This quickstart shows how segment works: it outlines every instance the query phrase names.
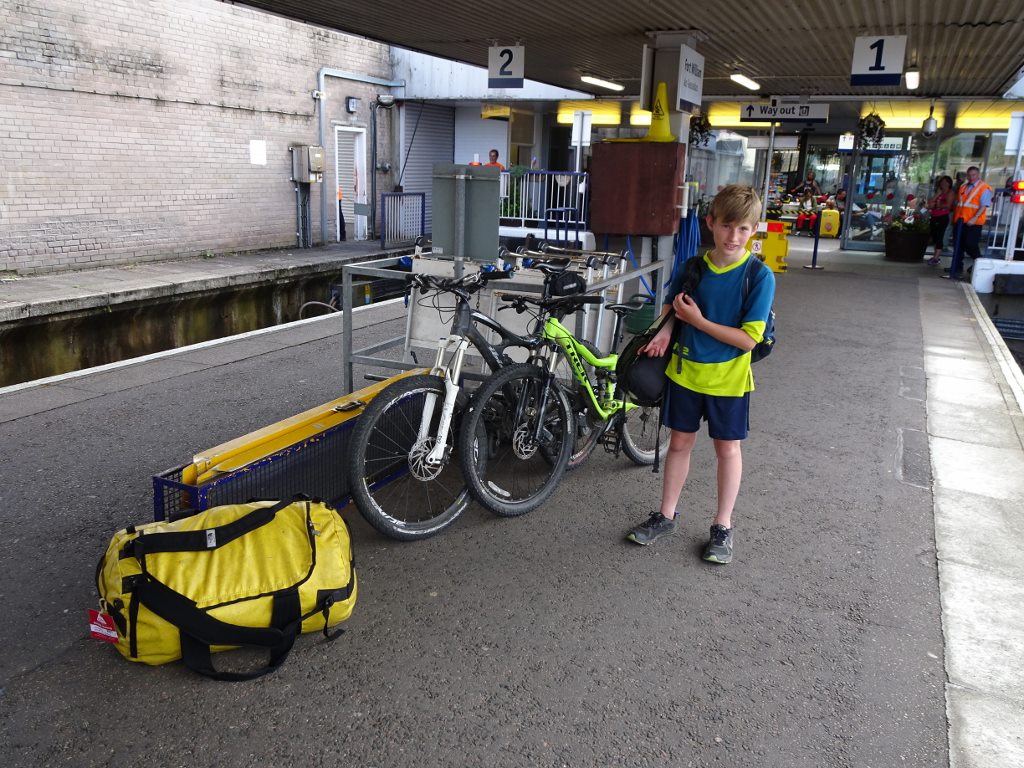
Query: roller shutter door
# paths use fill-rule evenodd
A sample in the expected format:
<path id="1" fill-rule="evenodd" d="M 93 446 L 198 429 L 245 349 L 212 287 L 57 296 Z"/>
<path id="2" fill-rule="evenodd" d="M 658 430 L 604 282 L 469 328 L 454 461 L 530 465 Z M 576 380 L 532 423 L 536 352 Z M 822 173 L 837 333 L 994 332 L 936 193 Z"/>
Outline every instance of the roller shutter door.
<path id="1" fill-rule="evenodd" d="M 346 236 L 348 240 L 356 240 L 356 221 L 354 211 L 354 204 L 356 196 L 353 188 L 354 184 L 355 164 L 355 134 L 345 131 L 337 131 L 337 161 L 338 182 L 342 189 L 341 209 L 343 213 L 346 227 Z M 339 213 L 335 209 L 335 216 Z"/>
<path id="2" fill-rule="evenodd" d="M 455 112 L 453 108 L 413 103 L 406 103 L 402 111 L 403 115 L 402 137 L 404 173 L 400 182 L 406 192 L 426 193 L 426 231 L 432 232 L 432 206 L 431 195 L 433 179 L 433 166 L 438 163 L 454 163 L 454 119 Z"/>

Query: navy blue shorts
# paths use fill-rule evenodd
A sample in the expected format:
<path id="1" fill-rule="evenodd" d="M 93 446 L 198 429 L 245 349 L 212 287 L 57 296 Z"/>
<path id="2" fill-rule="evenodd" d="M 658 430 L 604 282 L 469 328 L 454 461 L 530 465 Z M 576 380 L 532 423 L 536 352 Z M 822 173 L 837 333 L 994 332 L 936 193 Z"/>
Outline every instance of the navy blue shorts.
<path id="1" fill-rule="evenodd" d="M 742 440 L 747 437 L 749 429 L 749 393 L 738 397 L 706 395 L 669 382 L 664 402 L 663 417 L 663 425 L 675 431 L 694 433 L 699 431 L 700 422 L 702 418 L 708 422 L 708 431 L 711 438 L 721 440 Z"/>

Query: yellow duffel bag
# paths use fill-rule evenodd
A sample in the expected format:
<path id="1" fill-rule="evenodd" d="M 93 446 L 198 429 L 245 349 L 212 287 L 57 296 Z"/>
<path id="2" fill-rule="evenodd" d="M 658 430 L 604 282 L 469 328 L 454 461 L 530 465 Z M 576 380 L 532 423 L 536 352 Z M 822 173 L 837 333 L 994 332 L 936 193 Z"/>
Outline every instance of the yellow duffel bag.
<path id="1" fill-rule="evenodd" d="M 248 680 L 273 670 L 282 665 L 299 633 L 321 631 L 331 640 L 341 633 L 327 630 L 350 617 L 358 593 L 348 529 L 338 512 L 323 502 L 300 499 L 284 502 L 269 501 L 220 506 L 179 520 L 131 526 L 115 534 L 96 571 L 101 611 L 112 618 L 118 651 L 130 660 L 157 665 L 181 659 L 198 673 L 224 680 Z M 250 672 L 219 672 L 212 666 L 211 653 L 236 647 L 266 648 L 270 654 L 269 666 Z"/>

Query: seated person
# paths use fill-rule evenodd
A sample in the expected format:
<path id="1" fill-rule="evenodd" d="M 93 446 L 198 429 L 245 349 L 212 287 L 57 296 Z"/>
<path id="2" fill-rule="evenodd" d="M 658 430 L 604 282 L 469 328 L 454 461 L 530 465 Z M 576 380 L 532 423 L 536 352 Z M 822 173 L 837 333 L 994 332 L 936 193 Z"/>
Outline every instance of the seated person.
<path id="1" fill-rule="evenodd" d="M 813 233 L 818 216 L 818 208 L 816 200 L 812 192 L 808 189 L 804 193 L 800 201 L 794 231 L 798 235 L 804 228 L 804 224 L 809 233 Z"/>

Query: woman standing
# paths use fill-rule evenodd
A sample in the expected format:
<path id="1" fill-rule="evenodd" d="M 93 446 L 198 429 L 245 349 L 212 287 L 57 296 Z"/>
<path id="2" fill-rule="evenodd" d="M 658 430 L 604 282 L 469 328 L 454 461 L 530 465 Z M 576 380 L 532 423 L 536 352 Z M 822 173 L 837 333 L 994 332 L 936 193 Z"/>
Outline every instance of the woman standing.
<path id="1" fill-rule="evenodd" d="M 942 253 L 943 243 L 951 212 L 955 202 L 952 179 L 947 174 L 939 178 L 936 185 L 936 193 L 927 203 L 927 207 L 930 211 L 930 233 L 933 246 L 933 256 L 927 262 L 931 267 L 939 264 Z"/>

